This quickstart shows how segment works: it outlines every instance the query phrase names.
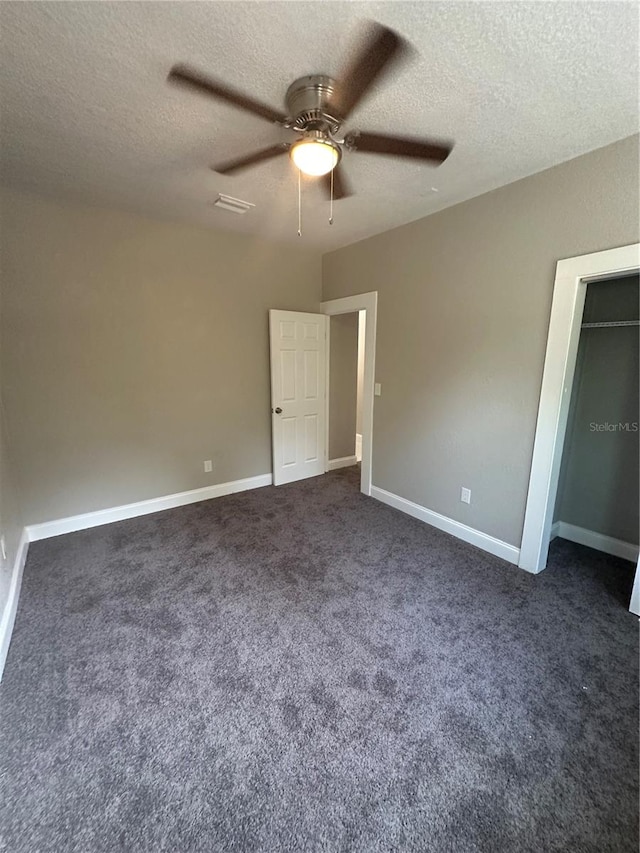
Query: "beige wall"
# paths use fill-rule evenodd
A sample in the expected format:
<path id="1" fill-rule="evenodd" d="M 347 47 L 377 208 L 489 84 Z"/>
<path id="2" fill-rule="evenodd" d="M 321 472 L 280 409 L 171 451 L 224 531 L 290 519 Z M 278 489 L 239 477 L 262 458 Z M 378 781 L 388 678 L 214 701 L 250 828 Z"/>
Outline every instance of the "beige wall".
<path id="1" fill-rule="evenodd" d="M 11 577 L 11 573 L 14 566 L 20 539 L 24 525 L 21 512 L 9 453 L 7 432 L 2 401 L 0 397 L 0 535 L 4 536 L 7 556 L 4 561 L 0 552 L 0 620 L 7 601 Z"/>
<path id="2" fill-rule="evenodd" d="M 514 545 L 520 546 L 556 260 L 638 241 L 638 137 L 633 137 L 405 226 L 329 254 L 323 257 L 323 295 L 326 300 L 375 289 L 379 293 L 376 366 L 376 381 L 382 382 L 382 396 L 375 400 L 373 447 L 373 484 Z M 471 506 L 460 503 L 460 486 L 472 489 Z"/>
<path id="3" fill-rule="evenodd" d="M 24 524 L 22 518 L 9 451 L 9 439 L 2 396 L 2 383 L 5 373 L 3 362 L 0 356 L 0 536 L 4 537 L 7 557 L 3 559 L 0 551 L 0 621 L 7 602 L 12 572 L 15 563 L 18 547 Z M 3 280 L 0 268 L 0 353 L 2 340 Z"/>
<path id="4" fill-rule="evenodd" d="M 329 460 L 354 456 L 357 412 L 357 367 L 358 345 L 358 313 L 331 316 L 330 322 L 330 363 L 329 400 Z"/>
<path id="5" fill-rule="evenodd" d="M 321 292 L 321 261 L 317 254 L 208 229 L 151 220 L 119 212 L 42 200 L 7 192 L 2 204 L 3 343 L 4 398 L 26 522 L 35 523 L 264 473 L 271 471 L 268 308 L 318 311 Z M 213 474 L 202 472 L 205 459 L 213 460 Z"/>

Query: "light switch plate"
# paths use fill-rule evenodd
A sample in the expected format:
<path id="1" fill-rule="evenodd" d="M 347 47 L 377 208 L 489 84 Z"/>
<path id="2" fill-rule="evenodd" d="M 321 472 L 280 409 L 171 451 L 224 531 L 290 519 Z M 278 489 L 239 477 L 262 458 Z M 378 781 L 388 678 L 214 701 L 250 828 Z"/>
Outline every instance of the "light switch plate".
<path id="1" fill-rule="evenodd" d="M 381 383 L 375 383 L 374 386 L 374 395 L 377 396 L 381 396 Z"/>

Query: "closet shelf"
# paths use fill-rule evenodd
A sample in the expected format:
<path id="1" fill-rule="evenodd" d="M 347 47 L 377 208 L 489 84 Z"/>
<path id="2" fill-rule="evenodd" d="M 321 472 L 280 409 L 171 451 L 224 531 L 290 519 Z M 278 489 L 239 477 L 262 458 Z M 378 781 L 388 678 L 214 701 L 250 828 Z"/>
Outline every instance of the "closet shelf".
<path id="1" fill-rule="evenodd" d="M 627 321 L 609 321 L 605 322 L 583 323 L 581 327 L 584 329 L 587 328 L 619 327 L 636 326 L 640 326 L 640 320 L 629 320 Z"/>

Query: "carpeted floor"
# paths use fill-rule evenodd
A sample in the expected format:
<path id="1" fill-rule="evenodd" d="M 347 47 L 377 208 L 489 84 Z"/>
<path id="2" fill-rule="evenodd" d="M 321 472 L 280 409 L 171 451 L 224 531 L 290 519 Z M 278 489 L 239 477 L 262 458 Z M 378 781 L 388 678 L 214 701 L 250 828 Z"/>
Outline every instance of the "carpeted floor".
<path id="1" fill-rule="evenodd" d="M 554 543 L 550 567 L 536 578 L 358 493 L 354 469 L 287 486 L 261 489 L 33 544 L 29 551 L 18 617 L 0 694 L 0 850 L 21 853 L 200 851 L 424 851 L 430 853 L 549 851 L 637 853 L 638 845 L 638 620 L 624 609 L 633 566 L 561 540 Z"/>

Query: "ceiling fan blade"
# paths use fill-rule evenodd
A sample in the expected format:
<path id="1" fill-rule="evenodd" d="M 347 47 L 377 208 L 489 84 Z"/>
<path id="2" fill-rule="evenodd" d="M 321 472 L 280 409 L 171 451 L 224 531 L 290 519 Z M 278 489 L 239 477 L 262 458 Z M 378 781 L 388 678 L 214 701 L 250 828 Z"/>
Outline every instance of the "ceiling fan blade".
<path id="1" fill-rule="evenodd" d="M 181 64 L 173 67 L 168 76 L 168 81 L 174 83 L 185 86 L 200 92 L 211 95 L 236 107 L 252 113 L 273 123 L 282 123 L 287 118 L 284 114 L 272 108 L 268 105 L 258 101 L 186 65 Z"/>
<path id="2" fill-rule="evenodd" d="M 356 151 L 361 152 L 420 159 L 441 163 L 448 157 L 452 150 L 452 145 L 407 137 L 403 137 L 363 132 L 349 134 L 345 140 L 348 147 Z"/>
<path id="3" fill-rule="evenodd" d="M 289 143 L 280 143 L 238 158 L 213 166 L 212 169 L 218 173 L 223 174 L 231 174 L 237 171 L 283 154 L 287 153 L 290 147 Z"/>
<path id="4" fill-rule="evenodd" d="M 383 70 L 389 70 L 393 61 L 399 59 L 408 47 L 405 41 L 395 32 L 377 23 L 372 23 L 363 46 L 339 78 L 331 102 L 332 111 L 343 120 L 347 118 L 377 79 Z"/>
<path id="5" fill-rule="evenodd" d="M 338 164 L 333 171 L 333 196 L 334 200 L 339 200 L 354 195 L 354 194 L 342 168 Z M 322 182 L 325 193 L 330 199 L 331 193 L 331 172 L 323 176 Z"/>

